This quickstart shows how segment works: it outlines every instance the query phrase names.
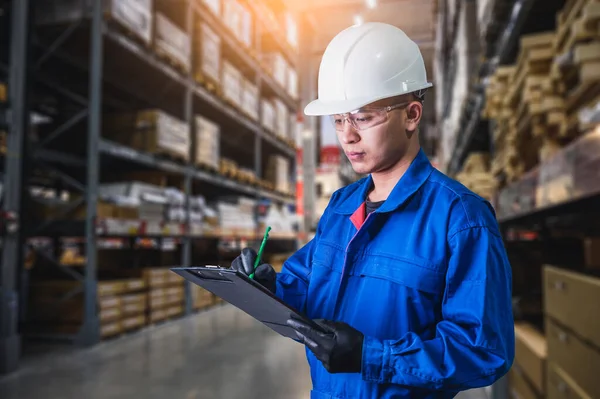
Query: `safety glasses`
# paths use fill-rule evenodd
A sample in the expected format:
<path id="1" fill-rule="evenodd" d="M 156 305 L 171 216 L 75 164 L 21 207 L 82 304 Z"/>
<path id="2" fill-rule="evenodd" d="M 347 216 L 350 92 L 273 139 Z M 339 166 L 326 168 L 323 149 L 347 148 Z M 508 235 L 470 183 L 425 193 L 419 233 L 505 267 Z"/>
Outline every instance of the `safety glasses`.
<path id="1" fill-rule="evenodd" d="M 386 122 L 389 120 L 389 112 L 405 107 L 412 102 L 407 102 L 385 107 L 364 107 L 350 113 L 330 115 L 330 119 L 336 131 L 340 132 L 344 130 L 344 121 L 347 120 L 353 128 L 359 131 L 370 129 Z"/>

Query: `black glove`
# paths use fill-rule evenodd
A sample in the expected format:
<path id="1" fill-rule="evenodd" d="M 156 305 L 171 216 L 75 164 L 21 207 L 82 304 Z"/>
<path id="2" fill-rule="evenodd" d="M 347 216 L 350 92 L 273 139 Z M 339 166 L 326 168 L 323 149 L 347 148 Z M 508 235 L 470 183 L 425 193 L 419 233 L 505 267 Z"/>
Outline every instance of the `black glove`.
<path id="1" fill-rule="evenodd" d="M 345 323 L 319 319 L 314 321 L 322 328 L 322 331 L 317 330 L 301 321 L 294 319 L 290 319 L 286 323 L 295 330 L 301 342 L 305 344 L 322 363 L 328 372 L 333 373 L 357 373 L 361 372 L 362 366 L 362 354 L 364 335 L 360 332 Z"/>
<path id="2" fill-rule="evenodd" d="M 271 265 L 261 262 L 258 267 L 254 268 L 254 265 L 257 254 L 252 248 L 244 248 L 241 253 L 241 255 L 234 259 L 230 268 L 241 272 L 248 276 L 254 273 L 254 280 L 275 294 L 276 290 L 276 278 L 277 276 L 275 271 Z"/>

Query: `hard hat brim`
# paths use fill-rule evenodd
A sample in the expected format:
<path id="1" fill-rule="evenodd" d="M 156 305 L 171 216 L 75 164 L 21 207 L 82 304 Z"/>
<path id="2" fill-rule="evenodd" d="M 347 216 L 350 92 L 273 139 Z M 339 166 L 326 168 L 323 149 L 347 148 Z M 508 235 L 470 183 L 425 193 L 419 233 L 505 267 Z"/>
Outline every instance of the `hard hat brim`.
<path id="1" fill-rule="evenodd" d="M 369 104 L 374 101 L 370 98 L 364 98 L 360 99 L 356 99 L 340 101 L 324 102 L 320 100 L 315 100 L 311 102 L 305 107 L 304 112 L 306 116 L 322 116 L 347 113 L 351 112 Z"/>
<path id="2" fill-rule="evenodd" d="M 349 113 L 367 105 L 386 98 L 413 93 L 418 91 L 427 89 L 433 86 L 433 84 L 429 82 L 420 86 L 412 87 L 410 91 L 397 93 L 393 92 L 383 93 L 379 96 L 373 97 L 372 96 L 338 101 L 329 101 L 325 102 L 321 100 L 317 99 L 309 103 L 304 110 L 305 115 L 310 116 L 324 116 L 338 114 Z"/>

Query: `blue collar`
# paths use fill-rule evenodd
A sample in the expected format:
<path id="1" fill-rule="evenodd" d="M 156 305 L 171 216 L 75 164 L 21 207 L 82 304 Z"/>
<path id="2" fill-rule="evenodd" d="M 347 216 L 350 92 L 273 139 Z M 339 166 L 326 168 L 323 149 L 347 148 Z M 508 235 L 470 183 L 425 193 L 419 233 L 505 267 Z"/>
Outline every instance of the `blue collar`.
<path id="1" fill-rule="evenodd" d="M 425 182 L 433 171 L 433 167 L 421 148 L 419 152 L 405 173 L 396 185 L 386 200 L 376 212 L 384 213 L 394 211 L 406 202 Z M 337 204 L 332 210 L 337 213 L 351 215 L 357 210 L 366 199 L 368 193 L 373 185 L 372 178 L 370 174 L 369 176 L 356 183 L 353 188 L 343 190 Z"/>

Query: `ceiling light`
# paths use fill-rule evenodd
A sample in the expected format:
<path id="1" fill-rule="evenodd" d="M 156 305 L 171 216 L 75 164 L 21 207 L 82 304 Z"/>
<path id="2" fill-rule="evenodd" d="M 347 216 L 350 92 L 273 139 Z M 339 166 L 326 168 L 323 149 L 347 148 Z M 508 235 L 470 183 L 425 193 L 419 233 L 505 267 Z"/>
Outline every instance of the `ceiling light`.
<path id="1" fill-rule="evenodd" d="M 377 0 L 366 0 L 367 7 L 371 9 L 375 8 L 377 5 Z"/>
<path id="2" fill-rule="evenodd" d="M 362 16 L 357 14 L 357 15 L 354 16 L 354 24 L 357 25 L 362 25 L 364 21 Z"/>

